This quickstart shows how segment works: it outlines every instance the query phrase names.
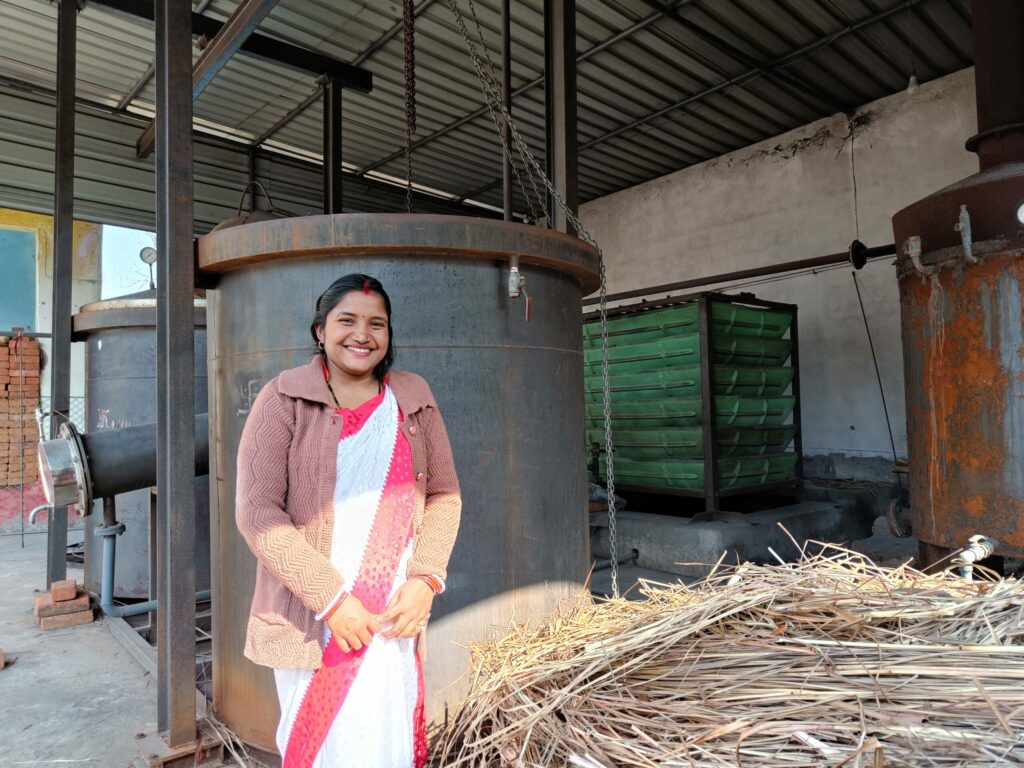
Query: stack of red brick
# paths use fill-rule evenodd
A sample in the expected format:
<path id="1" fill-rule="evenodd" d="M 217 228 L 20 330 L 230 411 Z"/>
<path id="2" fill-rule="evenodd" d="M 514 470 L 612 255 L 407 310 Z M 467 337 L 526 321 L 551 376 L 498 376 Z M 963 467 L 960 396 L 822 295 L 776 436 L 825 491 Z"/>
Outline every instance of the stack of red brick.
<path id="1" fill-rule="evenodd" d="M 42 630 L 66 628 L 93 622 L 93 614 L 88 593 L 79 587 L 72 578 L 52 583 L 49 593 L 36 596 L 34 614 Z"/>
<path id="2" fill-rule="evenodd" d="M 40 352 L 38 340 L 26 337 L 0 338 L 0 487 L 31 485 L 38 479 L 37 448 L 39 433 L 34 413 L 40 406 Z"/>

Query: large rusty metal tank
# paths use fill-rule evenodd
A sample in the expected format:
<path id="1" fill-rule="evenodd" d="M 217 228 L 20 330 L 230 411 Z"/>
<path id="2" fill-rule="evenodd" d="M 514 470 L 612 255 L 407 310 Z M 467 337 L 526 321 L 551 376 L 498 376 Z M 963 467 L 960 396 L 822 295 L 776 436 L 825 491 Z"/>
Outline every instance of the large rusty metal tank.
<path id="1" fill-rule="evenodd" d="M 1024 71 L 1024 46 L 1006 30 L 1024 30 L 1024 3 L 1007 0 L 975 0 L 972 7 L 979 132 L 966 146 L 978 153 L 981 171 L 900 211 L 893 219 L 896 242 L 902 253 L 899 261 L 909 446 L 912 523 L 924 566 L 967 545 L 970 537 L 979 533 L 996 540 L 996 554 L 1024 558 L 1024 326 L 1022 322 L 1022 287 L 1024 276 L 1024 80 L 1016 74 Z"/>
<path id="2" fill-rule="evenodd" d="M 85 304 L 73 318 L 73 340 L 87 343 L 86 419 L 85 430 L 90 432 L 149 424 L 156 421 L 156 312 L 155 291 L 146 292 Z M 143 489 L 116 495 L 117 519 L 127 527 L 118 542 L 113 595 L 118 598 L 149 598 L 150 591 L 150 490 Z M 209 511 L 209 485 L 207 476 L 196 479 L 196 565 L 197 589 L 208 589 L 210 581 Z M 206 338 L 206 308 L 204 299 L 194 300 L 196 412 L 205 412 L 207 408 Z M 102 500 L 97 500 L 86 522 L 85 583 L 90 591 L 99 594 L 102 574 L 102 543 L 94 534 L 95 527 L 102 525 Z"/>
<path id="3" fill-rule="evenodd" d="M 334 279 L 353 271 L 379 277 L 392 299 L 398 368 L 421 373 L 432 387 L 446 421 L 463 492 L 463 522 L 449 568 L 449 590 L 434 603 L 426 677 L 428 716 L 437 721 L 460 702 L 469 658 L 463 645 L 511 622 L 544 616 L 561 600 L 580 592 L 588 566 L 580 300 L 597 286 L 597 252 L 576 238 L 534 227 L 488 220 L 443 216 L 354 214 L 297 218 L 227 229 L 199 238 L 199 265 L 204 278 L 212 279 L 208 310 L 211 389 L 211 469 L 214 518 L 214 707 L 218 715 L 249 744 L 273 752 L 278 713 L 272 671 L 253 665 L 241 655 L 257 564 L 233 523 L 237 447 L 247 413 L 259 389 L 282 369 L 307 363 L 313 355 L 309 327 L 316 298 Z M 527 321 L 524 300 L 507 298 L 508 258 L 518 255 L 533 308 Z"/>

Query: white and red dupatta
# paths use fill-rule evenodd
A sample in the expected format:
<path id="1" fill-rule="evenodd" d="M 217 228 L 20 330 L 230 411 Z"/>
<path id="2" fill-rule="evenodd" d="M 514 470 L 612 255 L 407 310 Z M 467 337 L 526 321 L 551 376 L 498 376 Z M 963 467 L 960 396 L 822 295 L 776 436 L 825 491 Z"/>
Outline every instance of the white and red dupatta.
<path id="1" fill-rule="evenodd" d="M 422 768 L 426 760 L 422 672 L 413 640 L 375 638 L 371 644 L 356 652 L 342 652 L 327 632 L 321 666 L 316 670 L 275 670 L 282 715 L 277 738 L 286 768 Z M 410 446 L 399 428 L 401 417 L 394 394 L 386 386 L 380 396 L 354 410 L 339 410 L 344 422 L 337 457 L 337 478 L 334 496 L 334 526 L 331 561 L 344 578 L 347 589 L 373 613 L 383 613 L 391 597 L 403 581 L 411 552 L 412 522 L 415 499 Z"/>

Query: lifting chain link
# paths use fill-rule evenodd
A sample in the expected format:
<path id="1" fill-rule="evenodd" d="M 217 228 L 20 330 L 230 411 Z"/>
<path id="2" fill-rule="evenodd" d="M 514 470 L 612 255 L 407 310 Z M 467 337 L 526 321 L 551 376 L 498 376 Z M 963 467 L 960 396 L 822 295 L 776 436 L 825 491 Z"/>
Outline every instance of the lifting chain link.
<path id="1" fill-rule="evenodd" d="M 598 255 L 600 286 L 600 301 L 599 308 L 601 336 L 604 435 L 606 455 L 606 484 L 608 495 L 608 521 L 612 592 L 613 597 L 619 598 L 616 511 L 613 446 L 611 424 L 610 385 L 608 366 L 607 295 L 607 276 L 603 250 L 562 197 L 545 173 L 527 145 L 502 100 L 495 81 L 485 74 L 485 67 L 456 0 L 446 0 L 465 41 L 479 79 L 485 100 L 493 118 L 497 112 L 508 125 L 517 150 L 524 161 L 531 183 L 536 191 L 535 180 L 542 183 L 579 238 L 596 249 Z M 487 62 L 486 69 L 494 72 L 481 33 L 481 45 Z M 512 161 L 511 151 L 502 138 L 502 147 L 506 156 Z M 495 124 L 501 137 L 500 124 L 495 116 Z M 473 10 L 473 0 L 468 1 Z"/>
<path id="2" fill-rule="evenodd" d="M 501 113 L 505 114 L 502 88 L 498 84 L 498 80 L 485 43 L 482 26 L 477 15 L 474 0 L 469 0 L 468 4 L 475 26 L 479 42 L 484 53 L 483 62 L 486 66 L 486 71 L 481 67 L 479 58 L 473 54 L 474 64 L 483 95 L 502 147 L 504 156 L 509 159 L 513 175 L 529 208 L 531 221 L 535 222 L 539 220 L 537 209 L 534 205 L 534 198 L 528 193 L 519 170 L 518 164 L 512 154 L 511 148 L 507 145 L 503 129 L 503 117 L 500 117 L 492 102 L 499 102 L 502 106 Z M 539 207 L 544 211 L 546 204 L 532 174 L 528 174 L 528 178 Z M 520 161 L 528 169 L 527 161 L 520 152 Z M 472 42 L 467 36 L 467 41 L 472 47 Z M 459 14 L 457 6 L 453 13 Z M 463 30 L 464 35 L 468 35 L 468 31 Z M 464 28 L 464 22 L 459 25 Z"/>
<path id="3" fill-rule="evenodd" d="M 404 82 L 405 108 L 405 148 L 407 212 L 413 213 L 412 149 L 412 139 L 416 129 L 415 34 L 415 23 L 414 0 L 403 0 Z"/>

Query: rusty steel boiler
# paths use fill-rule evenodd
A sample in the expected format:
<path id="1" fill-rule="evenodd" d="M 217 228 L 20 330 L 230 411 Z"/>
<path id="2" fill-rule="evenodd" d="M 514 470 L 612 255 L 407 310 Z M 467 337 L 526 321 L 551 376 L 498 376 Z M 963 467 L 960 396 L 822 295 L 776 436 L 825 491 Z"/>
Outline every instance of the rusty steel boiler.
<path id="1" fill-rule="evenodd" d="M 214 289 L 208 293 L 214 570 L 214 706 L 217 714 L 249 744 L 271 753 L 279 714 L 271 670 L 252 665 L 242 652 L 257 563 L 234 525 L 236 454 L 246 415 L 259 389 L 281 370 L 308 362 L 314 354 L 309 328 L 316 299 L 329 284 L 346 273 L 364 272 L 380 279 L 392 298 L 397 367 L 422 374 L 432 387 L 446 421 L 463 494 L 463 521 L 449 570 L 449 590 L 434 603 L 426 677 L 428 716 L 437 721 L 456 708 L 464 691 L 458 680 L 468 669 L 468 653 L 461 646 L 513 621 L 545 616 L 559 601 L 581 590 L 588 568 L 580 300 L 597 286 L 597 252 L 576 238 L 531 226 L 452 216 L 347 214 L 285 219 L 224 229 L 199 238 L 200 271 Z M 527 320 L 524 299 L 507 297 L 510 257 L 519 257 L 533 307 Z"/>
<path id="2" fill-rule="evenodd" d="M 1015 31 L 1024 30 L 1024 3 L 1008 0 L 975 0 L 972 12 L 977 92 L 978 132 L 966 145 L 978 154 L 981 171 L 903 209 L 892 220 L 900 255 L 898 267 L 901 299 L 909 446 L 912 522 L 924 566 L 965 545 L 977 533 L 995 539 L 997 555 L 1024 557 L 1024 325 L 1022 321 L 1022 287 L 1024 276 L 1024 130 L 1024 47 Z"/>
<path id="3" fill-rule="evenodd" d="M 154 290 L 86 304 L 73 317 L 73 340 L 86 342 L 86 432 L 90 433 L 152 423 L 156 422 L 156 303 Z M 150 490 L 142 489 L 118 494 L 115 499 L 117 519 L 127 526 L 118 543 L 113 596 L 119 598 L 150 598 Z M 196 567 L 197 589 L 209 589 L 210 569 L 208 477 L 196 477 Z M 85 580 L 87 589 L 99 595 L 102 569 L 102 542 L 94 534 L 96 527 L 103 525 L 102 500 L 95 500 L 91 514 L 86 519 L 85 544 Z M 195 335 L 195 403 L 198 414 L 207 411 L 206 336 L 206 301 L 196 298 L 194 311 Z"/>

